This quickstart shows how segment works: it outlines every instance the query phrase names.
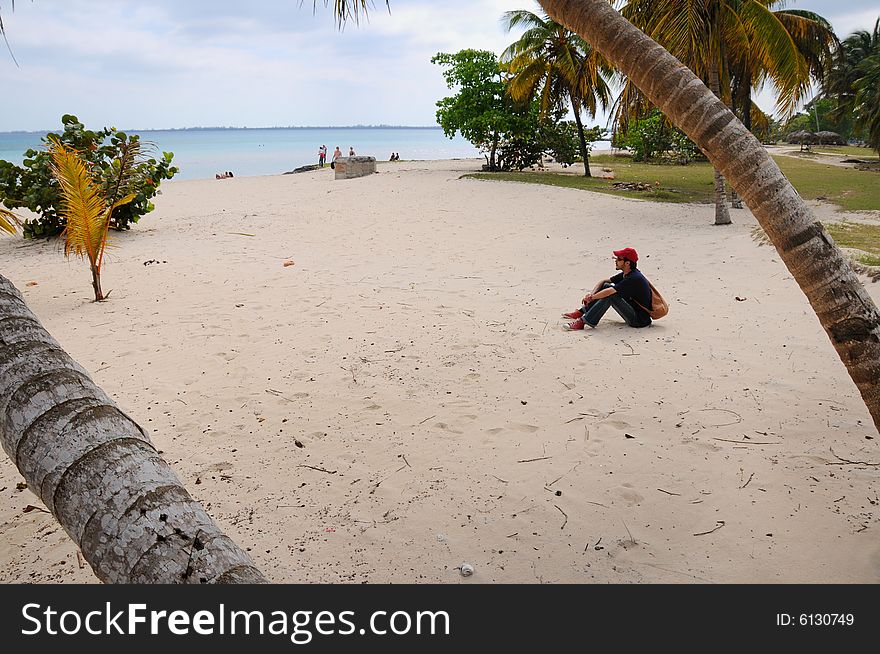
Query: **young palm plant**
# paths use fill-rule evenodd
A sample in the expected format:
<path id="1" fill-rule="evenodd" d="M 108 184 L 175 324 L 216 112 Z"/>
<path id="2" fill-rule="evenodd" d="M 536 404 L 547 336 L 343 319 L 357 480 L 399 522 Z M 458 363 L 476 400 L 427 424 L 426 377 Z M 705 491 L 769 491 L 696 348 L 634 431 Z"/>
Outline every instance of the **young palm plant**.
<path id="1" fill-rule="evenodd" d="M 66 221 L 66 227 L 62 235 L 65 240 L 65 257 L 73 253 L 89 260 L 96 302 L 104 300 L 107 296 L 102 292 L 100 274 L 113 210 L 130 202 L 137 196 L 133 192 L 120 197 L 130 185 L 133 164 L 137 159 L 138 142 L 134 141 L 114 163 L 107 183 L 103 189 L 92 177 L 86 164 L 76 151 L 54 139 L 50 141 L 49 150 L 53 162 L 51 167 L 53 175 L 60 185 L 63 198 L 61 212 Z"/>

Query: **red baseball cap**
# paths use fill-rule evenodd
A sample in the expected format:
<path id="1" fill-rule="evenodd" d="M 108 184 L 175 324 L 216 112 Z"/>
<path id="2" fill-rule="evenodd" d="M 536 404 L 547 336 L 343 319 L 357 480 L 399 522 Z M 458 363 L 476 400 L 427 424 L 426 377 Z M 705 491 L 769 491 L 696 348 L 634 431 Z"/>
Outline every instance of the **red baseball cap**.
<path id="1" fill-rule="evenodd" d="M 635 249 L 627 247 L 620 250 L 612 251 L 615 257 L 624 259 L 634 263 L 638 261 L 638 255 Z"/>

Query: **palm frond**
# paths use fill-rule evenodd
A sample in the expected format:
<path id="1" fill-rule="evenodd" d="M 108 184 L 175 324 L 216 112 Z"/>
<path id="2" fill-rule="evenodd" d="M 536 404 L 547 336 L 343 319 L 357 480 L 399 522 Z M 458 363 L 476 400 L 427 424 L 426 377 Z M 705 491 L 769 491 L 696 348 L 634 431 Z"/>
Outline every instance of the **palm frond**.
<path id="1" fill-rule="evenodd" d="M 92 265 L 98 268 L 102 257 L 109 225 L 110 214 L 99 188 L 92 179 L 84 162 L 74 150 L 54 139 L 50 139 L 49 151 L 52 158 L 51 171 L 59 184 L 62 194 L 62 205 L 60 213 L 66 219 L 66 227 L 62 235 L 65 240 L 65 255 L 69 256 L 71 252 L 81 257 L 88 257 Z"/>
<path id="2" fill-rule="evenodd" d="M 357 25 L 361 16 L 368 17 L 368 8 L 374 8 L 376 4 L 371 0 L 333 0 L 333 12 L 339 27 L 342 28 L 346 22 L 352 21 Z M 324 7 L 330 5 L 330 0 L 324 0 Z M 390 0 L 386 0 L 386 5 L 390 13 Z M 317 4 L 319 0 L 313 0 L 313 9 Z"/>
<path id="3" fill-rule="evenodd" d="M 17 233 L 17 229 L 21 223 L 17 216 L 10 211 L 0 206 L 0 231 L 6 232 L 13 235 Z"/>

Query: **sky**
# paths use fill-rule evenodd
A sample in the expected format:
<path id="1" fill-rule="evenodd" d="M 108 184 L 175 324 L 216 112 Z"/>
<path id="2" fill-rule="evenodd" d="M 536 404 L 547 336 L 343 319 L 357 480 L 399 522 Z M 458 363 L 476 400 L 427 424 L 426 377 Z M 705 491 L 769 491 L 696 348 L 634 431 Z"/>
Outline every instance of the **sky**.
<path id="1" fill-rule="evenodd" d="M 429 62 L 433 54 L 471 48 L 500 52 L 518 36 L 503 30 L 499 17 L 506 11 L 516 9 L 540 10 L 534 0 L 391 0 L 390 14 L 383 0 L 377 0 L 367 20 L 347 24 L 341 32 L 323 0 L 314 9 L 312 0 L 17 0 L 13 11 L 10 0 L 0 0 L 0 11 L 14 58 L 0 43 L 0 131 L 59 129 L 62 114 L 75 113 L 88 127 L 116 126 L 121 129 L 156 129 L 207 126 L 251 127 L 373 125 L 435 125 L 436 101 L 449 94 L 439 67 Z M 812 10 L 828 18 L 842 39 L 856 29 L 871 29 L 880 13 L 879 0 L 791 0 L 786 6 Z M 772 110 L 773 99 L 766 93 L 757 99 L 765 110 Z M 604 115 L 588 122 L 605 123 Z"/>

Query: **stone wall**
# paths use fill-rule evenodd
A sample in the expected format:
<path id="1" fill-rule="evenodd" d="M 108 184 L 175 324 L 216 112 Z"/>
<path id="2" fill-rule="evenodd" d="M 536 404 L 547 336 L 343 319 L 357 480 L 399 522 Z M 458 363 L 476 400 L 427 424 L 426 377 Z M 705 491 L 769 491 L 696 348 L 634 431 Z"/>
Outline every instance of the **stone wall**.
<path id="1" fill-rule="evenodd" d="M 354 156 L 352 157 L 341 157 L 336 160 L 335 171 L 335 179 L 346 179 L 364 176 L 377 172 L 375 157 L 369 156 Z"/>

